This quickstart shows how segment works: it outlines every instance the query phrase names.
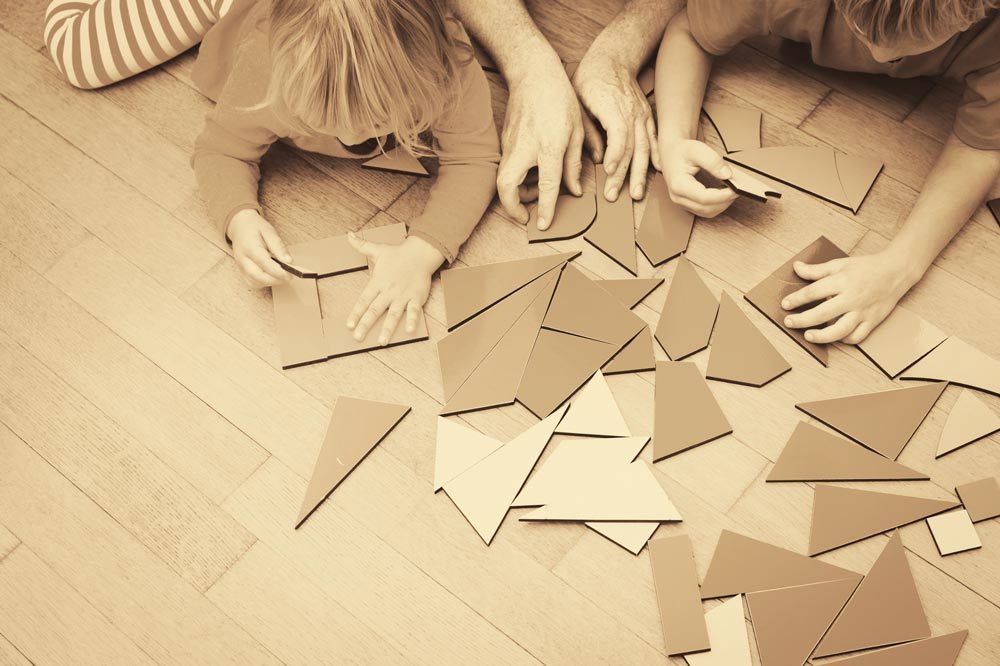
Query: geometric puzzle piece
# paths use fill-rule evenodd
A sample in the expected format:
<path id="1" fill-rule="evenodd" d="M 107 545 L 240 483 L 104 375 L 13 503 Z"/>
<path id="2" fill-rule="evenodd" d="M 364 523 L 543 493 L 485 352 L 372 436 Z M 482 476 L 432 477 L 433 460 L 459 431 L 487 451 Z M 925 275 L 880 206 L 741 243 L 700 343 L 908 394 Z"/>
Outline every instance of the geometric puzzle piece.
<path id="1" fill-rule="evenodd" d="M 564 240 L 573 238 L 587 231 L 595 220 L 597 212 L 597 205 L 596 196 L 592 193 L 585 193 L 579 197 L 567 194 L 559 195 L 557 199 L 554 216 L 549 227 L 545 231 L 537 228 L 538 206 L 533 206 L 529 212 L 529 220 L 526 226 L 528 243 Z"/>
<path id="2" fill-rule="evenodd" d="M 760 138 L 762 114 L 759 110 L 710 102 L 705 102 L 701 108 L 718 133 L 726 151 L 730 153 L 744 150 L 760 148 L 761 144 Z"/>
<path id="3" fill-rule="evenodd" d="M 663 278 L 629 278 L 625 279 L 602 279 L 593 281 L 614 296 L 617 300 L 630 309 L 635 307 L 663 282 Z"/>
<path id="4" fill-rule="evenodd" d="M 602 367 L 602 372 L 607 375 L 631 372 L 650 371 L 655 369 L 655 355 L 652 334 L 647 327 L 634 338 L 619 352 Z"/>
<path id="5" fill-rule="evenodd" d="M 835 158 L 838 174 L 841 180 L 847 202 L 847 206 L 856 214 L 882 169 L 884 165 L 881 161 L 837 152 Z"/>
<path id="6" fill-rule="evenodd" d="M 635 242 L 635 230 L 631 198 L 626 191 L 613 202 L 609 202 L 604 196 L 607 174 L 604 168 L 597 168 L 596 173 L 597 193 L 597 216 L 590 228 L 584 236 L 585 240 L 635 276 L 637 272 L 637 264 Z"/>
<path id="7" fill-rule="evenodd" d="M 707 383 L 694 363 L 669 361 L 656 363 L 655 391 L 654 440 L 653 460 L 657 461 L 732 433 L 732 428 L 713 395 Z"/>
<path id="8" fill-rule="evenodd" d="M 982 544 L 968 512 L 964 509 L 958 509 L 949 512 L 930 517 L 926 521 L 934 541 L 939 551 L 940 555 L 944 556 L 981 548 Z"/>
<path id="9" fill-rule="evenodd" d="M 439 491 L 446 484 L 504 444 L 496 439 L 488 437 L 473 429 L 454 421 L 439 417 L 436 440 L 434 484 L 434 492 Z"/>
<path id="10" fill-rule="evenodd" d="M 953 666 L 968 634 L 967 629 L 953 633 L 895 646 L 831 662 L 826 662 L 842 666 L 916 666 Z"/>
<path id="11" fill-rule="evenodd" d="M 671 359 L 677 361 L 705 348 L 709 342 L 719 306 L 716 299 L 697 273 L 693 266 L 686 258 L 682 257 L 678 262 L 669 288 L 654 336 Z"/>
<path id="12" fill-rule="evenodd" d="M 710 355 L 705 378 L 753 386 L 762 386 L 790 370 L 790 365 L 741 310 L 739 305 L 724 291 L 721 296 L 719 310 L 712 336 Z"/>
<path id="13" fill-rule="evenodd" d="M 350 354 L 391 347 L 398 345 L 427 340 L 429 336 L 423 309 L 419 311 L 416 329 L 411 333 L 407 333 L 401 319 L 385 345 L 378 342 L 387 312 L 381 314 L 367 331 L 363 340 L 359 341 L 354 338 L 354 331 L 347 328 L 345 322 L 358 296 L 344 294 L 334 302 L 333 312 L 326 313 L 323 319 L 324 335 L 326 340 L 328 357 L 333 358 Z"/>
<path id="14" fill-rule="evenodd" d="M 1000 396 L 1000 362 L 956 337 L 949 337 L 944 342 L 902 373 L 899 379 L 908 380 L 939 380 L 991 393 Z"/>
<path id="15" fill-rule="evenodd" d="M 373 169 L 406 175 L 414 175 L 427 178 L 429 174 L 418 159 L 405 150 L 401 145 L 379 154 L 373 158 L 362 163 L 363 168 Z"/>
<path id="16" fill-rule="evenodd" d="M 973 395 L 971 391 L 962 389 L 948 416 L 940 437 L 936 457 L 940 457 L 994 433 L 1000 431 L 1000 417 L 981 400 Z"/>
<path id="17" fill-rule="evenodd" d="M 656 267 L 684 252 L 687 248 L 694 223 L 695 216 L 685 209 L 671 200 L 665 179 L 661 176 L 655 173 L 646 198 L 646 207 L 636 237 L 636 243 L 649 262 Z"/>
<path id="18" fill-rule="evenodd" d="M 323 328 L 319 297 L 316 280 L 295 278 L 271 287 L 275 326 L 280 351 L 281 367 L 287 369 L 315 362 L 327 360 L 327 347 L 323 332 Z"/>
<path id="19" fill-rule="evenodd" d="M 615 345 L 618 350 L 635 336 L 646 324 L 639 316 L 632 312 L 608 291 L 586 276 L 574 266 L 567 266 L 563 271 L 556 291 L 543 323 L 545 328 Z"/>
<path id="20" fill-rule="evenodd" d="M 705 619 L 711 646 L 711 651 L 684 656 L 689 666 L 751 666 L 752 662 L 742 598 L 738 595 L 706 612 Z"/>
<path id="21" fill-rule="evenodd" d="M 579 392 L 572 402 L 567 413 L 556 432 L 562 434 L 583 435 L 607 437 L 628 437 L 630 432 L 611 391 L 602 373 L 598 370 L 591 379 Z"/>
<path id="22" fill-rule="evenodd" d="M 362 269 L 367 266 L 367 258 L 352 247 L 346 234 L 289 245 L 287 249 L 294 259 L 294 266 L 307 267 L 311 276 L 322 278 Z"/>
<path id="23" fill-rule="evenodd" d="M 659 526 L 659 522 L 586 522 L 586 526 L 635 555 L 639 554 Z"/>
<path id="24" fill-rule="evenodd" d="M 894 377 L 913 364 L 943 342 L 947 338 L 947 334 L 914 313 L 901 307 L 896 307 L 857 347 L 878 367 L 889 377 Z"/>
<path id="25" fill-rule="evenodd" d="M 736 169 L 732 169 L 732 176 L 724 182 L 738 194 L 742 195 L 762 203 L 767 203 L 767 197 L 781 198 L 781 193 L 771 188 L 765 183 L 750 175 L 743 171 Z"/>
<path id="26" fill-rule="evenodd" d="M 648 543 L 655 592 L 658 604 L 664 643 L 667 655 L 677 655 L 708 651 L 711 647 L 708 631 L 699 593 L 698 578 L 691 540 L 686 534 L 653 539 Z"/>
<path id="27" fill-rule="evenodd" d="M 975 522 L 1000 517 L 1000 485 L 996 477 L 988 477 L 956 487 L 956 491 L 964 507 L 969 513 L 971 520 Z"/>

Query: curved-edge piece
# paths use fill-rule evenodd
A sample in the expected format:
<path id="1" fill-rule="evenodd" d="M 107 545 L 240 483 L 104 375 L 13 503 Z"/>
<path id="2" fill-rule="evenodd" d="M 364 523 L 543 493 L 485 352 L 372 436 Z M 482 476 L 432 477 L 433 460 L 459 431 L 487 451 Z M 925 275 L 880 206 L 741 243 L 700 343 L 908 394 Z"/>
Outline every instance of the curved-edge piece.
<path id="1" fill-rule="evenodd" d="M 702 109 L 718 133 L 726 151 L 729 153 L 762 147 L 760 138 L 762 114 L 759 110 L 710 102 L 704 102 Z"/>
<path id="2" fill-rule="evenodd" d="M 597 212 L 597 202 L 595 193 L 585 192 L 579 197 L 568 194 L 560 195 L 557 199 L 554 217 L 549 227 L 545 230 L 539 230 L 537 226 L 538 210 L 538 205 L 531 206 L 526 232 L 529 243 L 565 240 L 574 238 L 586 232 L 591 226 L 596 218 Z"/>

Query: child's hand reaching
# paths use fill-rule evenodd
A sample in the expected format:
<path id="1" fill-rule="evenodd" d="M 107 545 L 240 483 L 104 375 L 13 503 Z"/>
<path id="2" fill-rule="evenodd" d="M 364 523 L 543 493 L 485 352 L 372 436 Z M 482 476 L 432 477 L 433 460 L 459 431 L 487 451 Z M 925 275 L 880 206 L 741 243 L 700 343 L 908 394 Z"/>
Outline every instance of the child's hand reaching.
<path id="1" fill-rule="evenodd" d="M 717 216 L 739 197 L 731 188 L 709 188 L 698 181 L 694 176 L 703 170 L 722 181 L 732 177 L 732 170 L 719 154 L 703 142 L 688 139 L 671 141 L 662 139 L 660 149 L 661 153 L 660 161 L 672 201 L 699 217 L 710 218 Z"/>
<path id="2" fill-rule="evenodd" d="M 373 260 L 372 276 L 347 320 L 347 327 L 354 330 L 354 339 L 361 341 L 382 313 L 387 312 L 379 338 L 379 343 L 383 345 L 388 343 L 402 315 L 406 313 L 405 329 L 407 333 L 415 332 L 421 309 L 428 297 L 433 273 L 445 259 L 441 252 L 424 240 L 415 236 L 407 237 L 400 245 L 390 245 L 370 242 L 358 238 L 353 234 L 349 234 L 350 243 L 358 251 Z"/>
<path id="3" fill-rule="evenodd" d="M 260 288 L 276 285 L 293 277 L 273 260 L 272 255 L 287 263 L 292 263 L 292 258 L 272 225 L 253 209 L 245 209 L 236 213 L 230 221 L 227 230 L 227 235 L 232 243 L 234 256 L 237 265 L 251 283 Z"/>

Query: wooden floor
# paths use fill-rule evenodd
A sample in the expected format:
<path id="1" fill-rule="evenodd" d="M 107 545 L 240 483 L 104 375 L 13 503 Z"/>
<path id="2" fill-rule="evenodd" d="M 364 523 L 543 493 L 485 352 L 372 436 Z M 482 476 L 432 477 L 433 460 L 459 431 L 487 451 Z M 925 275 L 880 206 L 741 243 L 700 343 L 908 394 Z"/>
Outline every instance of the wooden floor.
<path id="1" fill-rule="evenodd" d="M 269 293 L 249 289 L 208 225 L 187 159 L 209 103 L 191 87 L 191 53 L 162 69 L 100 92 L 78 92 L 62 82 L 41 49 L 42 1 L 0 0 L 0 664 L 256 664 L 260 663 L 627 664 L 665 663 L 649 564 L 580 526 L 523 524 L 513 511 L 488 549 L 445 496 L 431 494 L 435 422 L 442 392 L 434 343 L 409 345 L 285 372 L 279 368 Z M 821 233 L 855 254 L 881 249 L 901 223 L 947 132 L 960 92 L 948 85 L 859 77 L 822 70 L 766 39 L 740 48 L 716 65 L 708 98 L 762 108 L 765 145 L 820 144 L 882 158 L 887 165 L 858 216 L 783 186 L 780 203 L 738 202 L 725 216 L 697 224 L 688 253 L 715 292 L 742 293 Z M 795 368 L 763 390 L 712 382 L 736 433 L 655 465 L 685 521 L 659 534 L 689 533 L 703 574 L 721 529 L 733 529 L 804 553 L 813 491 L 807 484 L 764 484 L 765 474 L 800 417 L 793 403 L 893 386 L 853 348 L 836 347 L 825 370 L 743 303 L 743 307 Z M 427 181 L 362 171 L 357 165 L 276 147 L 265 160 L 262 198 L 268 215 L 289 243 L 413 217 L 425 200 Z M 978 524 L 983 549 L 942 559 L 923 522 L 903 529 L 904 543 L 934 634 L 969 628 L 962 666 L 1000 664 L 1000 520 Z M 982 208 L 904 303 L 945 330 L 1000 358 L 1000 232 Z M 291 526 L 334 401 L 340 394 L 411 404 L 413 411 L 297 533 Z M 901 462 L 929 473 L 933 481 L 879 484 L 878 488 L 944 498 L 956 484 L 1000 472 L 998 436 L 934 461 L 935 442 L 958 390 L 950 387 L 901 456 Z M 523 230 L 494 207 L 464 249 L 462 262 L 479 264 L 572 249 L 584 251 L 576 263 L 594 277 L 626 277 L 622 270 L 583 242 L 527 246 Z M 621 0 L 534 0 L 531 11 L 566 60 L 578 59 Z M 608 379 L 634 434 L 652 432 L 653 375 L 643 372 Z M 466 415 L 463 421 L 494 437 L 509 438 L 535 421 L 524 408 L 517 406 Z M 880 536 L 821 557 L 864 573 L 887 540 Z M 436 283 L 427 310 L 432 340 L 444 334 L 442 296 Z M 637 312 L 654 324 L 666 290 L 661 286 Z M 501 80 L 491 75 L 499 119 L 506 99 Z M 675 262 L 653 271 L 643 260 L 641 274 L 671 277 Z"/>

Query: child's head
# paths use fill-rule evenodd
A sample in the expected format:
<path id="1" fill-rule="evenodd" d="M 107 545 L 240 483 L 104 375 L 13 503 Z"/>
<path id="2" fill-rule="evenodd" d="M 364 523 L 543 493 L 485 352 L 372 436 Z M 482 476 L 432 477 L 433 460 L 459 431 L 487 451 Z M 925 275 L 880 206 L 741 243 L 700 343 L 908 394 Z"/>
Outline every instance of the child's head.
<path id="1" fill-rule="evenodd" d="M 457 43 L 447 28 L 446 0 L 268 0 L 267 25 L 271 66 L 269 101 L 285 105 L 298 129 L 304 133 L 333 134 L 349 145 L 375 136 L 394 133 L 399 142 L 412 151 L 421 149 L 420 137 L 454 100 L 459 68 L 472 56 L 467 45 Z"/>
<path id="2" fill-rule="evenodd" d="M 875 59 L 881 62 L 887 62 L 933 50 L 987 15 L 1000 4 L 1000 0 L 835 0 L 835 4 L 846 20 L 868 47 Z"/>

